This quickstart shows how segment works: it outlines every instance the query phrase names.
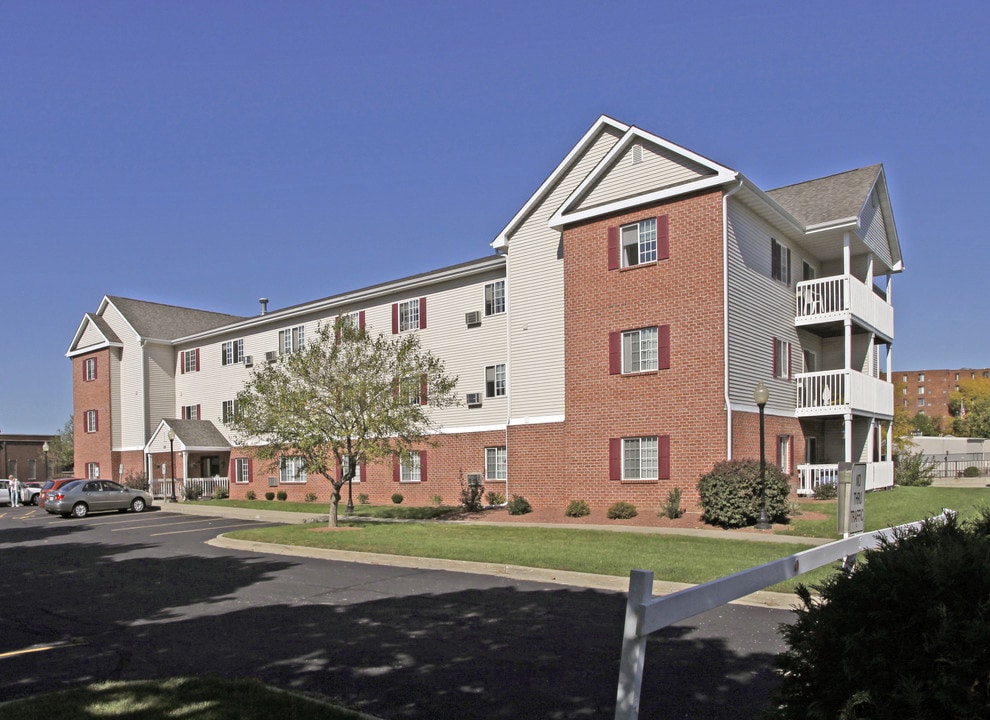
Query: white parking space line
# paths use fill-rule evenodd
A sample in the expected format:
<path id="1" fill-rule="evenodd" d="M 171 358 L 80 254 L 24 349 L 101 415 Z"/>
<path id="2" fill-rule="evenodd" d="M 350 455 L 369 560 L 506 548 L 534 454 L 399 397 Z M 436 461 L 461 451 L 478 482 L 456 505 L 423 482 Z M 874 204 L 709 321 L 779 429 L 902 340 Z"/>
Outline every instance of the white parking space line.
<path id="1" fill-rule="evenodd" d="M 149 537 L 154 537 L 166 535 L 181 534 L 196 532 L 200 532 L 206 530 L 210 530 L 215 532 L 222 531 L 238 527 L 252 526 L 257 527 L 258 525 L 264 523 L 254 522 L 229 525 L 218 527 L 208 527 L 204 528 L 156 533 L 150 534 Z"/>
<path id="2" fill-rule="evenodd" d="M 190 520 L 174 521 L 147 522 L 138 526 L 113 529 L 110 532 L 115 532 L 160 527 L 169 527 L 179 525 L 210 522 L 223 519 L 221 518 L 211 518 L 207 517 Z"/>

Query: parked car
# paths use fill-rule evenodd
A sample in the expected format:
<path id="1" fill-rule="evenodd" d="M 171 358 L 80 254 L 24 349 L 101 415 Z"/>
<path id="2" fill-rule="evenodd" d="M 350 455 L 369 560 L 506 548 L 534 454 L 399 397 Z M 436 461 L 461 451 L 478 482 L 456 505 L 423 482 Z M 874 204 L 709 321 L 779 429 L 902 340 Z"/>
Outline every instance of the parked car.
<path id="1" fill-rule="evenodd" d="M 22 504 L 29 505 L 37 504 L 37 500 L 42 490 L 42 484 L 37 482 L 30 482 L 22 483 L 21 494 L 20 500 Z"/>
<path id="2" fill-rule="evenodd" d="M 47 480 L 44 484 L 36 502 L 39 506 L 44 507 L 48 495 L 53 491 L 71 482 L 81 480 L 81 478 L 60 478 L 62 479 Z"/>
<path id="3" fill-rule="evenodd" d="M 91 512 L 98 512 L 116 510 L 124 513 L 129 509 L 140 513 L 153 504 L 153 499 L 150 493 L 121 485 L 115 482 L 103 480 L 81 480 L 63 485 L 49 494 L 45 501 L 44 509 L 51 514 L 59 514 L 64 517 L 72 517 L 83 518 Z"/>
<path id="4" fill-rule="evenodd" d="M 10 488 L 9 487 L 9 481 L 5 480 L 0 480 L 0 505 L 12 505 Z"/>

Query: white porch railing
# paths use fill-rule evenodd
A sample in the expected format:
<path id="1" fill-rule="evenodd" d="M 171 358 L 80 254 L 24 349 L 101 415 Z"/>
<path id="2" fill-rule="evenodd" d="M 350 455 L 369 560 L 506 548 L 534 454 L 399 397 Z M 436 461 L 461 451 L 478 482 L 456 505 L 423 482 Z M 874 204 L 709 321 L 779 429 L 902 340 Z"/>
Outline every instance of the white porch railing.
<path id="1" fill-rule="evenodd" d="M 180 478 L 174 480 L 175 486 L 174 491 L 177 500 L 184 500 L 186 483 L 190 485 L 198 485 L 202 491 L 202 497 L 213 497 L 217 489 L 221 488 L 229 493 L 229 479 L 225 477 L 211 477 L 207 478 L 191 478 L 184 480 Z M 155 498 L 171 498 L 173 492 L 172 479 L 167 478 L 163 479 L 154 479 L 149 490 Z"/>
<path id="2" fill-rule="evenodd" d="M 843 369 L 804 373 L 800 373 L 795 376 L 796 384 L 796 410 L 799 417 L 838 415 L 856 411 L 893 417 L 893 385 L 887 381 L 858 372 Z"/>
<path id="3" fill-rule="evenodd" d="M 649 635 L 674 623 L 710 610 L 752 593 L 879 545 L 882 538 L 893 539 L 897 530 L 917 529 L 923 524 L 919 522 L 854 536 L 805 551 L 662 597 L 652 597 L 653 571 L 631 570 L 621 653 L 615 716 L 615 720 L 638 720 L 647 639 Z"/>
<path id="4" fill-rule="evenodd" d="M 854 277 L 843 275 L 798 282 L 796 286 L 796 324 L 800 326 L 843 319 L 848 314 L 888 339 L 893 339 L 894 321 L 893 307 L 868 284 Z"/>
<path id="5" fill-rule="evenodd" d="M 836 485 L 838 481 L 838 464 L 806 464 L 797 467 L 799 477 L 798 494 L 804 496 L 814 495 L 814 488 L 821 483 Z M 894 465 L 892 461 L 866 462 L 866 491 L 890 487 L 894 485 Z"/>

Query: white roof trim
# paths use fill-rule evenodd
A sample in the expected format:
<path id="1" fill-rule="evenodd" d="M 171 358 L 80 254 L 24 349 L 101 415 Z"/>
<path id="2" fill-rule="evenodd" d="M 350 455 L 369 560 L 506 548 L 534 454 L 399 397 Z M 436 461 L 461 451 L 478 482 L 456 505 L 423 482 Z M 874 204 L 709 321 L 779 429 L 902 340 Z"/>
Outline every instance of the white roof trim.
<path id="1" fill-rule="evenodd" d="M 555 228 L 570 222 L 578 221 L 665 199 L 674 196 L 728 183 L 737 180 L 738 173 L 707 158 L 637 127 L 629 127 L 625 134 L 602 159 L 596 167 L 576 188 L 549 220 L 549 226 Z M 641 141 L 659 146 L 713 171 L 714 175 L 693 182 L 614 202 L 581 211 L 569 212 L 570 208 L 576 207 L 587 191 L 605 176 L 619 157 L 636 141 Z"/>
<path id="2" fill-rule="evenodd" d="M 81 339 L 86 327 L 90 322 L 89 314 L 87 313 L 81 321 L 67 351 L 64 355 L 69 358 L 84 354 L 109 347 L 123 347 L 123 343 L 110 341 L 99 327 L 100 326 L 94 324 L 95 328 L 104 339 L 103 342 L 81 348 L 75 346 Z"/>
<path id="3" fill-rule="evenodd" d="M 504 251 L 508 246 L 509 237 L 534 208 L 556 185 L 569 169 L 578 156 L 584 152 L 598 137 L 605 127 L 610 127 L 624 133 L 631 127 L 602 114 L 597 120 L 552 172 L 503 229 L 490 245 L 497 251 Z"/>

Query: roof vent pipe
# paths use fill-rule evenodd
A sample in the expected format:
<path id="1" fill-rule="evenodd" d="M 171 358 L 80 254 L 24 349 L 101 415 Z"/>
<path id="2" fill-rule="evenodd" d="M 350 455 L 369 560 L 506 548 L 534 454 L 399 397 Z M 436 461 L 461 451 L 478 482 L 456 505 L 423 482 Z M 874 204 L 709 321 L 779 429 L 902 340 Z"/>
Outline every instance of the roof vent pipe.
<path id="1" fill-rule="evenodd" d="M 267 307 L 269 302 L 268 298 L 260 298 L 259 301 L 261 309 L 260 315 L 266 315 L 268 311 Z"/>

